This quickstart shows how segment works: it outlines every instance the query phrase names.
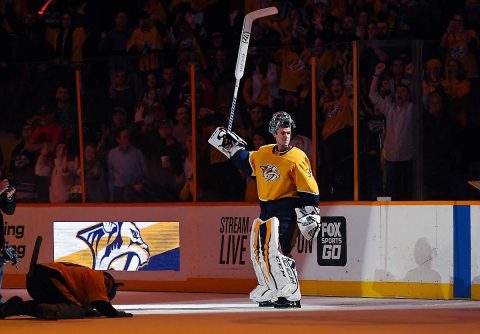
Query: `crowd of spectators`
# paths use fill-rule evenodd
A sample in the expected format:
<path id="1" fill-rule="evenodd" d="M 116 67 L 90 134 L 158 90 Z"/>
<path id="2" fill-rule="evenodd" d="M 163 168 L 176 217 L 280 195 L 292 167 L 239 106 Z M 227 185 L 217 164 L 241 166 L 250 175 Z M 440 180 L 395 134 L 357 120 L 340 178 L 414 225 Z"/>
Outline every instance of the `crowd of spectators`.
<path id="1" fill-rule="evenodd" d="M 317 174 L 322 200 L 353 200 L 353 91 L 358 91 L 360 199 L 373 200 L 382 195 L 397 199 L 460 199 L 478 196 L 467 185 L 467 179 L 480 178 L 479 119 L 478 35 L 480 22 L 480 2 L 473 0 L 443 2 L 404 0 L 260 0 L 234 1 L 210 0 L 54 0 L 42 11 L 45 1 L 27 0 L 0 0 L 0 130 L 2 134 L 3 167 L 16 187 L 18 202 L 81 202 L 81 160 L 84 168 L 86 200 L 90 202 L 155 202 L 192 200 L 192 174 L 196 167 L 198 199 L 202 201 L 252 201 L 253 183 L 206 142 L 216 126 L 226 126 L 235 81 L 234 72 L 239 38 L 244 14 L 258 8 L 277 6 L 279 14 L 255 21 L 252 28 L 247 65 L 240 89 L 234 128 L 252 149 L 273 141 L 267 130 L 269 117 L 274 111 L 285 110 L 291 114 L 297 125 L 292 143 L 304 150 L 310 158 L 316 157 Z M 194 98 L 197 112 L 196 164 L 193 160 L 191 113 Z M 359 79 L 356 87 L 353 81 L 353 47 L 358 40 Z M 311 61 L 315 63 L 316 92 L 311 91 Z M 317 138 L 312 138 L 312 112 L 317 112 Z M 190 67 L 193 63 L 195 70 L 195 90 L 191 88 Z M 82 105 L 81 126 L 77 112 L 79 96 Z M 316 97 L 318 110 L 312 110 L 312 95 Z M 12 134 L 18 136 L 13 145 L 8 140 Z M 312 152 L 312 140 L 317 142 L 317 152 Z M 80 150 L 80 130 L 84 147 Z M 422 40 L 421 49 L 414 40 Z"/>

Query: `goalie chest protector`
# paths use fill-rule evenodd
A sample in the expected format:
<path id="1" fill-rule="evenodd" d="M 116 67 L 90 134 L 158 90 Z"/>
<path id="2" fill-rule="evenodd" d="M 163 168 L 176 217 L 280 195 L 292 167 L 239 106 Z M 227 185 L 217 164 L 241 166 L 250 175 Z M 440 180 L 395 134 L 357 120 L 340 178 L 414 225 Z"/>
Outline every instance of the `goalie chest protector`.
<path id="1" fill-rule="evenodd" d="M 275 144 L 261 146 L 258 151 L 254 151 L 250 152 L 249 161 L 253 171 L 251 175 L 256 177 L 258 196 L 261 201 L 268 201 L 288 197 L 298 197 L 298 192 L 304 192 L 316 195 L 319 193 L 317 184 L 313 176 L 309 160 L 303 151 L 295 147 L 293 147 L 285 153 L 274 152 Z"/>

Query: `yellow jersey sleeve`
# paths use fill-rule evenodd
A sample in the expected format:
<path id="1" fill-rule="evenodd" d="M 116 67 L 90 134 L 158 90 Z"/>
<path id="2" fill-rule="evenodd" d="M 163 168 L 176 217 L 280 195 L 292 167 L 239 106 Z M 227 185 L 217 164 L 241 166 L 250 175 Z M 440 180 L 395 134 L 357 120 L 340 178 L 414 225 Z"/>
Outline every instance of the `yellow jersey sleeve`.
<path id="1" fill-rule="evenodd" d="M 295 183 L 297 188 L 297 191 L 302 192 L 310 193 L 315 195 L 319 195 L 319 191 L 317 183 L 313 175 L 310 163 L 307 157 L 302 150 L 298 150 L 302 153 L 299 157 L 296 162 L 296 167 L 293 171 Z"/>

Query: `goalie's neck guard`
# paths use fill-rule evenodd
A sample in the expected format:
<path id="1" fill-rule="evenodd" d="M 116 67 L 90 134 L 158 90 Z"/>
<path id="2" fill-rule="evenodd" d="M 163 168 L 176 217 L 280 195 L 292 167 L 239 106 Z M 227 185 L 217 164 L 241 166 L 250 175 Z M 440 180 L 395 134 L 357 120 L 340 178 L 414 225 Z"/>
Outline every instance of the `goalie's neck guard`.
<path id="1" fill-rule="evenodd" d="M 280 151 L 278 147 L 278 145 L 275 145 L 272 149 L 272 153 L 276 154 L 277 155 L 283 155 L 289 151 L 294 147 L 290 145 L 284 149 Z"/>

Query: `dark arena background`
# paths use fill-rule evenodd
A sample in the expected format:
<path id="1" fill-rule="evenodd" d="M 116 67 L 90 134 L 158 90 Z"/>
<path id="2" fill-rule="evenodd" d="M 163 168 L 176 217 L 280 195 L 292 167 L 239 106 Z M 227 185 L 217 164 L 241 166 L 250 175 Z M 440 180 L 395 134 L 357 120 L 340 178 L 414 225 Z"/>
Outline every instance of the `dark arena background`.
<path id="1" fill-rule="evenodd" d="M 37 262 L 70 262 L 110 273 L 123 284 L 112 304 L 119 310 L 133 313 L 133 318 L 113 319 L 99 318 L 47 321 L 21 315 L 0 320 L 1 333 L 113 331 L 124 334 L 131 331 L 177 333 L 275 333 L 279 331 L 357 333 L 473 333 L 480 326 L 480 89 L 479 62 L 480 2 L 476 0 L 454 1 L 372 0 L 232 0 L 0 0 L 0 177 L 15 189 L 16 211 L 10 216 L 2 208 L 4 244 L 17 252 L 19 263 L 5 262 L 0 277 L 2 302 L 15 295 L 29 299 L 25 284 L 37 235 L 43 238 Z M 260 211 L 256 182 L 207 142 L 217 127 L 229 127 L 245 141 L 249 152 L 276 141 L 269 132 L 269 120 L 277 111 L 288 111 L 295 123 L 290 144 L 305 152 L 319 188 L 321 222 L 318 237 L 308 241 L 297 230 L 291 243 L 303 297 L 300 309 L 260 308 L 247 297 L 257 283 L 250 252 L 251 228 Z M 248 13 L 274 6 L 278 14 L 255 18 L 247 32 L 243 21 Z"/>

